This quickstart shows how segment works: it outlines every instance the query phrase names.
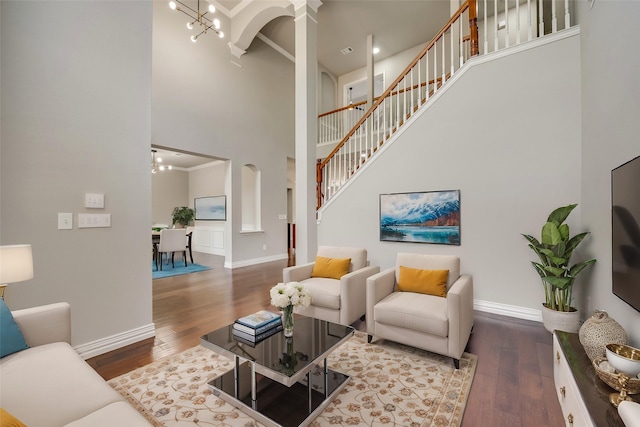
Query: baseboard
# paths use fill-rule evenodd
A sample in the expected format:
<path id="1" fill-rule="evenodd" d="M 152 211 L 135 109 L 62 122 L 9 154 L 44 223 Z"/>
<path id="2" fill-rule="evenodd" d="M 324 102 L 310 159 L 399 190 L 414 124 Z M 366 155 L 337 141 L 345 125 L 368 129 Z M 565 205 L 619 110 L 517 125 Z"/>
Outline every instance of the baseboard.
<path id="1" fill-rule="evenodd" d="M 474 300 L 474 310 L 490 313 L 532 321 L 542 322 L 541 312 L 542 311 L 523 307 L 515 306 L 492 302 L 479 300 Z"/>
<path id="2" fill-rule="evenodd" d="M 229 262 L 225 261 L 224 266 L 226 268 L 230 268 L 230 269 L 249 266 L 270 262 L 288 259 L 288 256 L 285 252 L 284 254 L 280 254 L 264 257 L 256 258 L 234 262 Z"/>
<path id="3" fill-rule="evenodd" d="M 134 329 L 91 342 L 77 346 L 75 346 L 75 349 L 84 360 L 88 359 L 123 347 L 155 336 L 155 324 L 151 323 L 151 324 Z"/>

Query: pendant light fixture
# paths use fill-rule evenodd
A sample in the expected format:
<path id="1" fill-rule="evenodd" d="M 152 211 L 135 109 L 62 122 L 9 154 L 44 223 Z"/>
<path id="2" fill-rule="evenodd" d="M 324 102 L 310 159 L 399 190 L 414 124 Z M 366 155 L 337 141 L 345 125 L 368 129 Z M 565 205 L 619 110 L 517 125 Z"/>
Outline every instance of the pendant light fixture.
<path id="1" fill-rule="evenodd" d="M 180 0 L 173 0 L 169 2 L 169 7 L 173 10 L 179 11 L 187 15 L 191 20 L 186 25 L 189 30 L 196 28 L 196 24 L 198 24 L 199 33 L 191 36 L 191 41 L 195 43 L 200 36 L 210 30 L 218 35 L 218 37 L 223 38 L 225 34 L 220 29 L 221 25 L 219 19 L 210 17 L 209 14 L 214 14 L 216 10 L 214 5 L 210 4 L 207 9 L 201 12 L 200 7 L 200 0 L 197 0 L 197 11 Z"/>
<path id="2" fill-rule="evenodd" d="M 158 172 L 159 171 L 172 170 L 172 166 L 170 165 L 166 165 L 162 164 L 163 160 L 162 158 L 156 156 L 157 151 L 153 148 L 151 151 L 151 173 L 154 174 Z"/>

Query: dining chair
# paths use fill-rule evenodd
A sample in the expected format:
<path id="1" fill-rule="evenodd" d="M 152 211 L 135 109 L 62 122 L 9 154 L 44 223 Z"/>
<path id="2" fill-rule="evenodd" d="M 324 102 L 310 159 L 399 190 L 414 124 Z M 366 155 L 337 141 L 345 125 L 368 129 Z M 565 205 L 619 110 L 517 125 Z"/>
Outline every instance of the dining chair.
<path id="1" fill-rule="evenodd" d="M 185 242 L 187 238 L 186 235 L 186 229 L 182 228 L 177 229 L 171 229 L 161 230 L 160 235 L 160 239 L 157 252 L 158 260 L 155 264 L 159 264 L 161 271 L 162 269 L 162 254 L 166 253 L 168 258 L 170 252 L 171 256 L 172 268 L 174 268 L 174 252 L 182 252 L 185 266 L 187 266 L 186 250 L 187 250 Z"/>
<path id="2" fill-rule="evenodd" d="M 193 233 L 195 228 L 193 227 L 186 227 L 186 238 L 187 236 L 186 243 L 186 247 L 189 253 L 190 260 L 192 264 L 194 264 L 192 250 L 192 241 Z"/>

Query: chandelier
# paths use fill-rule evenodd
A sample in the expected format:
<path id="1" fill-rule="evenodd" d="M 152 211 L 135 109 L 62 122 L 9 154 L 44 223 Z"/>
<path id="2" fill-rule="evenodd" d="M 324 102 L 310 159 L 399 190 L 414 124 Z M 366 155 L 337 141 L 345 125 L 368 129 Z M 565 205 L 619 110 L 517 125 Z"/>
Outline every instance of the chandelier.
<path id="1" fill-rule="evenodd" d="M 171 9 L 179 11 L 190 17 L 193 20 L 186 23 L 188 30 L 194 30 L 195 23 L 199 25 L 201 30 L 199 34 L 191 36 L 191 41 L 195 43 L 200 35 L 205 34 L 210 30 L 216 33 L 220 38 L 224 38 L 224 34 L 220 29 L 220 22 L 218 18 L 213 19 L 206 15 L 210 13 L 213 14 L 216 10 L 213 5 L 209 4 L 208 9 L 203 12 L 200 11 L 200 0 L 197 1 L 197 10 L 195 10 L 181 1 L 177 0 L 168 2 Z"/>
<path id="2" fill-rule="evenodd" d="M 153 175 L 159 171 L 171 170 L 173 166 L 169 165 L 165 165 L 161 164 L 164 160 L 161 158 L 156 156 L 157 151 L 155 150 L 151 150 L 151 171 Z"/>

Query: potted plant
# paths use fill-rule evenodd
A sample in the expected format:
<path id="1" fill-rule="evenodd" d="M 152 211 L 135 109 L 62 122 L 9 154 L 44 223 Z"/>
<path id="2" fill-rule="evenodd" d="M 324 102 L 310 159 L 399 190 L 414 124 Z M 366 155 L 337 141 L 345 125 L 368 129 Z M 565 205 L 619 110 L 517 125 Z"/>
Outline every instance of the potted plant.
<path id="1" fill-rule="evenodd" d="M 522 234 L 529 241 L 529 246 L 539 258 L 539 262 L 532 261 L 533 266 L 541 278 L 545 295 L 545 301 L 542 312 L 543 322 L 547 330 L 551 332 L 556 329 L 577 333 L 579 329 L 579 313 L 572 305 L 572 289 L 577 275 L 588 266 L 595 263 L 595 259 L 577 263 L 570 266 L 569 263 L 575 249 L 589 233 L 584 232 L 571 237 L 569 227 L 564 221 L 578 204 L 572 204 L 555 209 L 548 217 L 547 221 L 542 228 L 540 241 L 531 235 Z"/>
<path id="2" fill-rule="evenodd" d="M 183 227 L 185 227 L 194 219 L 195 213 L 193 209 L 189 207 L 184 206 L 182 207 L 175 207 L 172 213 L 172 222 L 174 226 L 178 224 Z"/>

